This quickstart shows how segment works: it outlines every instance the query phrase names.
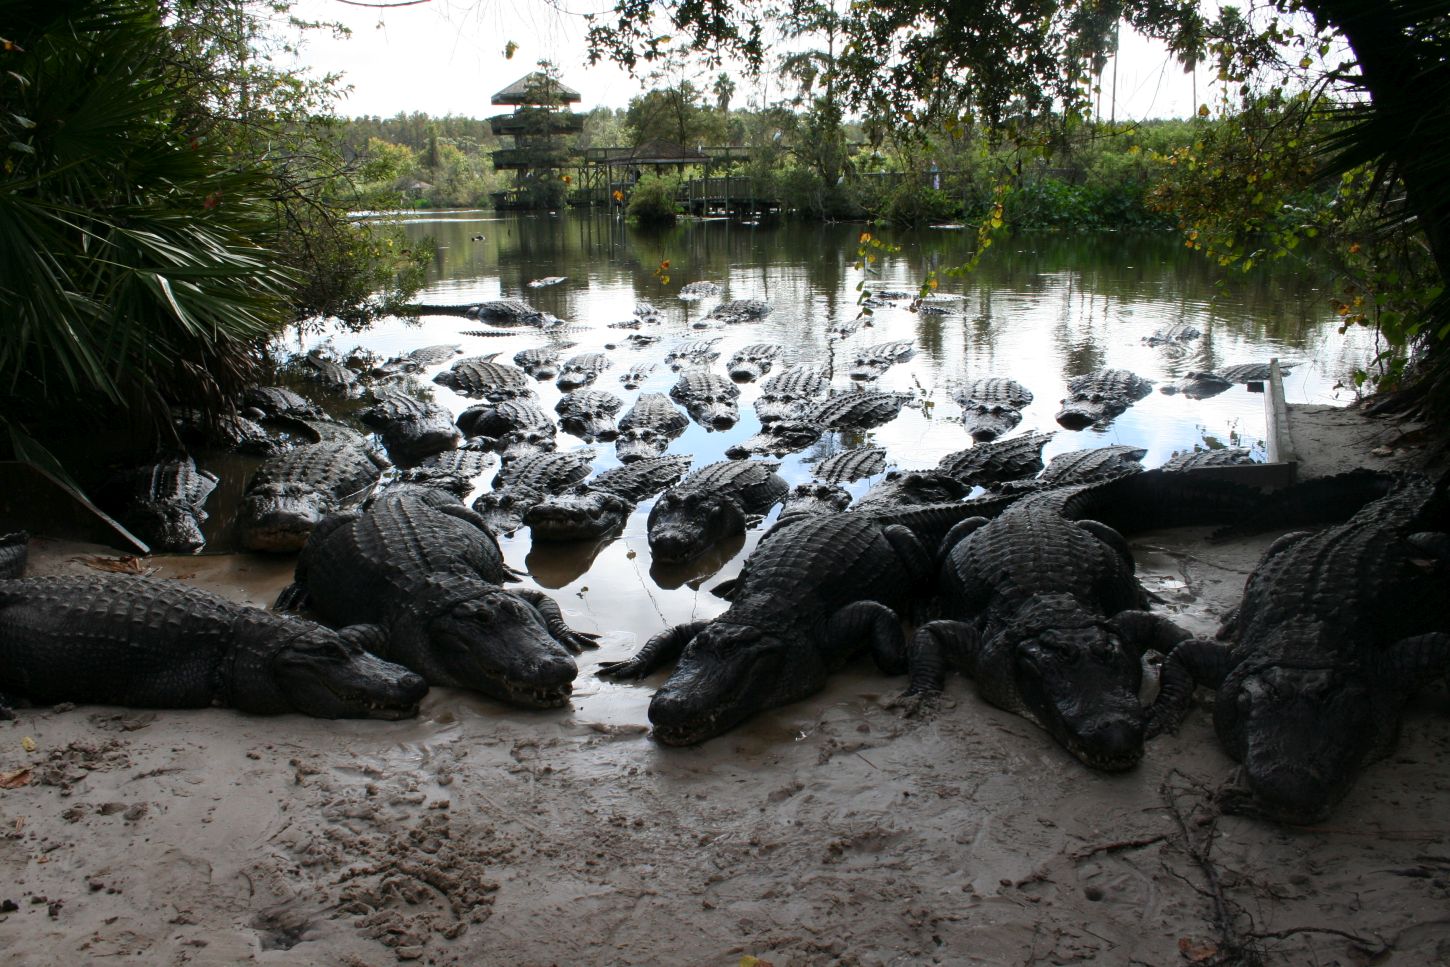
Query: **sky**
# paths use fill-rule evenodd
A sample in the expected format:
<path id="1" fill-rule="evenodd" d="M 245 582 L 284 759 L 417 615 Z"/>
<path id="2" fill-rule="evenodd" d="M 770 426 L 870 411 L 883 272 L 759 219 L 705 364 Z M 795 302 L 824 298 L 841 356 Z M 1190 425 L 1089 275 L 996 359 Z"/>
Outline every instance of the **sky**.
<path id="1" fill-rule="evenodd" d="M 645 88 L 621 69 L 605 64 L 587 66 L 585 11 L 608 9 L 608 0 L 439 0 L 392 8 L 364 8 L 333 0 L 299 0 L 294 14 L 302 18 L 341 22 L 353 31 L 349 38 L 336 40 L 314 31 L 306 41 L 300 63 L 319 73 L 340 72 L 352 90 L 338 107 L 338 114 L 392 116 L 402 112 L 485 117 L 503 110 L 489 104 L 490 97 L 547 59 L 559 66 L 562 82 L 584 94 L 577 109 L 587 111 L 597 106 L 624 107 Z M 1116 118 L 1126 120 L 1189 116 L 1196 108 L 1193 78 L 1183 72 L 1161 45 L 1136 36 L 1124 28 L 1118 62 Z M 781 97 L 780 88 L 741 76 L 734 103 L 744 106 Z M 1112 66 L 1104 72 L 1101 114 L 1110 115 L 1109 90 Z M 1197 89 L 1198 103 L 1214 96 L 1200 67 Z M 715 72 L 702 72 L 697 84 L 707 87 Z M 505 59 L 505 46 L 511 42 L 518 45 L 512 59 Z"/>

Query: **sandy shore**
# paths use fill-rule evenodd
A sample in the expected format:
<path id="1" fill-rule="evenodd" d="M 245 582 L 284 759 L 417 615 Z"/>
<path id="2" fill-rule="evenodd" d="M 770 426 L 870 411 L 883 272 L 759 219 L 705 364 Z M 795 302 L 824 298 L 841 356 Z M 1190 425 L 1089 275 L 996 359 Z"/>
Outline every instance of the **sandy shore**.
<path id="1" fill-rule="evenodd" d="M 648 687 L 612 686 L 592 677 L 596 664 L 632 653 L 638 636 L 613 630 L 608 606 L 560 597 L 575 626 L 604 633 L 601 649 L 585 657 L 572 708 L 544 714 L 508 710 L 459 690 L 433 689 L 418 720 L 392 723 L 249 717 L 224 710 L 149 712 L 106 708 L 28 709 L 0 728 L 0 776 L 29 768 L 25 784 L 0 792 L 0 948 L 8 965 L 126 961 L 150 964 L 701 964 L 736 965 L 747 955 L 782 964 L 1215 964 L 1255 953 L 1269 964 L 1445 963 L 1450 960 L 1450 705 L 1440 689 L 1412 705 L 1396 755 L 1370 769 L 1325 827 L 1295 830 L 1216 812 L 1212 795 L 1234 775 L 1200 706 L 1179 734 L 1154 741 L 1142 766 L 1125 775 L 1094 774 L 1070 758 L 1029 722 L 981 702 L 968 680 L 952 677 L 946 702 L 932 714 L 909 718 L 887 704 L 904 682 L 879 678 L 865 662 L 838 676 L 827 691 L 694 749 L 662 749 L 645 734 Z M 1223 547 L 1206 544 L 1202 529 L 1142 534 L 1134 543 L 1144 581 L 1186 626 L 1211 633 L 1272 533 Z M 1312 407 L 1295 414 L 1296 449 L 1318 461 L 1334 446 L 1346 465 L 1412 464 L 1424 459 L 1415 429 Z M 264 605 L 290 576 L 291 561 L 222 556 L 154 559 L 162 571 Z M 61 573 L 94 548 L 39 542 L 30 573 Z"/>

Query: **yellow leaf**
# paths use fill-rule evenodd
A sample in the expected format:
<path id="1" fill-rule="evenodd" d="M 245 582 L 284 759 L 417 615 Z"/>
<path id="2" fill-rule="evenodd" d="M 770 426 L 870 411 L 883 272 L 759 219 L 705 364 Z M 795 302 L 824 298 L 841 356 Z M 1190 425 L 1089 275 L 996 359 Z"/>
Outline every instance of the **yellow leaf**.
<path id="1" fill-rule="evenodd" d="M 1204 118 L 1208 117 L 1210 113 L 1209 107 L 1205 104 L 1201 104 L 1198 110 L 1198 116 Z"/>
<path id="2" fill-rule="evenodd" d="M 37 747 L 35 740 L 32 737 L 26 736 L 21 739 L 21 745 L 25 752 L 30 753 L 35 752 Z"/>

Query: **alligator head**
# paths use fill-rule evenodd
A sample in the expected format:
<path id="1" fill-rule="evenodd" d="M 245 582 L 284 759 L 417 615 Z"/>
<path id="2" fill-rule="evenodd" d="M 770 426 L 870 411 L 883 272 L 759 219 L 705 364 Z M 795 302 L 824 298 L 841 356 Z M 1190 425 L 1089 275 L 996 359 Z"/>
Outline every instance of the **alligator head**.
<path id="1" fill-rule="evenodd" d="M 781 519 L 795 515 L 833 513 L 842 511 L 851 503 L 852 495 L 843 488 L 837 485 L 812 481 L 796 485 L 786 497 L 779 515 Z"/>
<path id="2" fill-rule="evenodd" d="M 782 694 L 782 683 L 819 679 L 824 671 L 800 667 L 803 649 L 791 648 L 786 641 L 766 634 L 755 628 L 718 619 L 700 631 L 685 648 L 674 672 L 651 700 L 648 713 L 655 739 L 665 745 L 682 746 L 694 744 L 723 733 L 756 712 L 788 702 L 793 696 Z"/>
<path id="3" fill-rule="evenodd" d="M 357 626 L 336 630 L 291 618 L 288 623 L 302 629 L 272 653 L 266 667 L 270 672 L 270 683 L 234 682 L 239 691 L 234 702 L 244 708 L 251 688 L 278 692 L 291 710 L 316 717 L 399 719 L 416 715 L 419 704 L 429 688 L 423 678 L 403 667 L 376 657 L 364 648 L 383 634 L 376 626 Z"/>
<path id="4" fill-rule="evenodd" d="M 1369 671 L 1350 663 L 1249 662 L 1236 666 L 1219 689 L 1214 709 L 1216 731 L 1227 751 L 1242 764 L 1251 801 L 1245 809 L 1284 823 L 1309 824 L 1324 820 L 1350 787 L 1364 765 L 1388 750 L 1394 740 L 1399 719 L 1398 702 L 1386 689 L 1377 689 Z"/>
<path id="5" fill-rule="evenodd" d="M 748 383 L 760 378 L 770 367 L 770 362 L 751 358 L 733 359 L 727 373 L 733 381 L 741 383 Z"/>
<path id="6" fill-rule="evenodd" d="M 556 384 L 557 388 L 562 392 L 567 393 L 592 383 L 596 379 L 597 373 L 569 367 L 558 374 Z"/>
<path id="7" fill-rule="evenodd" d="M 733 398 L 719 397 L 711 395 L 695 396 L 688 399 L 685 405 L 692 418 L 699 424 L 709 430 L 725 430 L 731 428 L 739 419 L 738 406 Z"/>
<path id="8" fill-rule="evenodd" d="M 561 416 L 559 426 L 567 432 L 579 437 L 587 443 L 595 440 L 606 441 L 617 439 L 619 432 L 612 415 L 589 416 L 579 415 Z"/>
<path id="9" fill-rule="evenodd" d="M 726 449 L 726 456 L 732 459 L 744 459 L 756 453 L 782 454 L 802 450 L 819 440 L 823 432 L 821 425 L 796 419 L 782 419 L 764 425 L 759 433 Z"/>
<path id="10" fill-rule="evenodd" d="M 527 602 L 512 592 L 465 577 L 439 576 L 416 598 L 409 617 L 393 625 L 395 647 L 413 652 L 409 665 L 420 669 L 431 682 L 472 689 L 518 706 L 541 708 L 558 707 L 567 704 L 578 669 L 570 652 L 551 636 L 542 616 Z"/>
<path id="11" fill-rule="evenodd" d="M 587 490 L 582 492 L 548 498 L 528 509 L 523 516 L 523 522 L 530 528 L 535 541 L 570 541 L 591 539 L 603 536 L 623 526 L 634 507 L 633 503 L 609 491 Z"/>
<path id="12" fill-rule="evenodd" d="M 1233 382 L 1211 372 L 1188 372 L 1176 389 L 1190 399 L 1203 399 L 1210 398 L 1228 390 L 1233 386 Z"/>
<path id="13" fill-rule="evenodd" d="M 796 397 L 772 393 L 766 393 L 757 398 L 754 405 L 758 416 L 762 424 L 778 420 L 796 417 L 802 409 L 802 400 Z"/>
<path id="14" fill-rule="evenodd" d="M 662 454 L 667 450 L 670 442 L 669 436 L 651 428 L 639 427 L 621 431 L 615 442 L 618 459 L 623 463 L 627 463 Z"/>
<path id="15" fill-rule="evenodd" d="M 153 551 L 177 553 L 197 553 L 205 546 L 205 540 L 200 529 L 200 521 L 204 521 L 207 515 L 199 509 L 194 510 L 177 502 L 142 501 L 129 508 L 124 517 L 125 525 L 150 545 Z"/>
<path id="16" fill-rule="evenodd" d="M 1064 400 L 1062 409 L 1056 414 L 1055 420 L 1065 428 L 1071 430 L 1083 430 L 1094 424 L 1112 419 L 1126 410 L 1129 402 L 1126 397 L 1108 396 L 1094 392 L 1088 394 L 1072 396 Z"/>
<path id="17" fill-rule="evenodd" d="M 472 509 L 480 515 L 495 534 L 511 534 L 523 527 L 525 513 L 544 498 L 544 494 L 530 488 L 518 486 L 507 486 L 498 490 L 484 493 L 473 502 Z"/>
<path id="18" fill-rule="evenodd" d="M 966 429 L 976 442 L 990 442 L 1014 429 L 1022 420 L 1022 412 L 1006 404 L 975 401 L 967 401 L 963 406 L 963 421 Z"/>
<path id="19" fill-rule="evenodd" d="M 293 552 L 301 549 L 314 526 L 334 508 L 334 501 L 327 495 L 311 487 L 296 482 L 265 484 L 245 494 L 239 523 L 242 545 L 251 550 Z"/>
<path id="20" fill-rule="evenodd" d="M 500 455 L 500 460 L 504 463 L 529 455 L 556 450 L 557 442 L 551 427 L 548 431 L 532 430 L 518 430 L 510 431 L 495 439 L 494 448 Z"/>
<path id="21" fill-rule="evenodd" d="M 732 534 L 743 532 L 746 524 L 745 515 L 740 506 L 720 495 L 694 490 L 683 491 L 668 491 L 660 496 L 651 510 L 648 520 L 648 540 L 653 558 L 668 563 L 683 563 L 701 554 L 717 541 Z"/>
<path id="22" fill-rule="evenodd" d="M 1144 752 L 1144 718 L 1139 696 L 1141 665 L 1139 655 L 1122 641 L 1102 617 L 1089 611 L 1070 595 L 1052 594 L 1033 597 L 985 642 L 983 663 L 997 666 L 980 671 L 980 677 L 1010 676 L 1010 680 L 996 683 L 1016 695 L 1017 710 L 1036 721 L 1080 761 L 1096 769 L 1121 772 L 1138 764 Z"/>
<path id="23" fill-rule="evenodd" d="M 400 465 L 417 464 L 429 456 L 457 448 L 463 436 L 462 432 L 444 415 L 408 421 L 384 428 L 381 435 L 389 456 Z"/>

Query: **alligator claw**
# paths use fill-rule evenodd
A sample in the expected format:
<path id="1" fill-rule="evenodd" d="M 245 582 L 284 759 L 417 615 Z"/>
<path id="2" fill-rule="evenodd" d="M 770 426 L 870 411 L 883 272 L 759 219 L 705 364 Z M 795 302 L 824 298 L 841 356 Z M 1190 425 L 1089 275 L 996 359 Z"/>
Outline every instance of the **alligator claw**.
<path id="1" fill-rule="evenodd" d="M 595 674 L 599 677 L 620 680 L 641 680 L 648 674 L 642 664 L 632 659 L 619 661 L 603 662 L 597 667 Z"/>
<path id="2" fill-rule="evenodd" d="M 937 709 L 941 703 L 943 692 L 935 690 L 912 688 L 900 695 L 886 702 L 885 707 L 900 711 L 904 717 L 912 718 L 929 714 Z"/>
<path id="3" fill-rule="evenodd" d="M 597 648 L 599 635 L 591 633 L 574 631 L 570 630 L 564 637 L 562 643 L 572 651 L 577 654 L 588 648 Z"/>

